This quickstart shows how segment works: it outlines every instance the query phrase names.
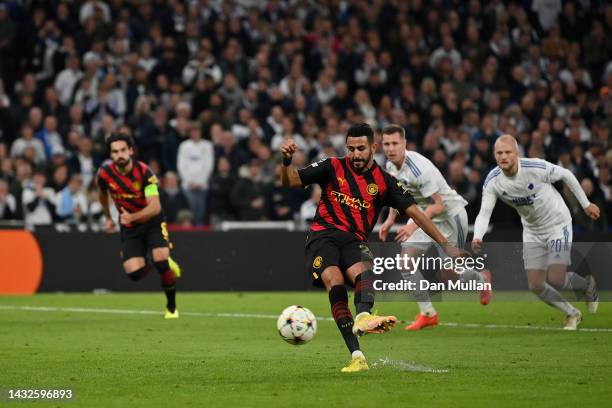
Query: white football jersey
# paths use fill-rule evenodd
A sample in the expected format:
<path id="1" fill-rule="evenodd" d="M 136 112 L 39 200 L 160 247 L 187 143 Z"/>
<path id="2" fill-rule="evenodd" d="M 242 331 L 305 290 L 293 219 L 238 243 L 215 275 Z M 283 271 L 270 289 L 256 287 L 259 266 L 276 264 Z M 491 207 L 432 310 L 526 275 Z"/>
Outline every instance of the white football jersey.
<path id="1" fill-rule="evenodd" d="M 435 217 L 431 220 L 445 220 L 453 217 L 459 213 L 467 205 L 467 201 L 462 198 L 455 190 L 451 189 L 437 167 L 428 159 L 419 153 L 412 151 L 406 151 L 404 161 L 399 169 L 390 161 L 388 160 L 386 164 L 386 170 L 398 179 L 405 183 L 410 193 L 416 201 L 418 207 L 423 211 L 432 201 L 431 196 L 436 193 L 440 194 L 446 212 Z"/>
<path id="2" fill-rule="evenodd" d="M 565 169 L 544 160 L 521 158 L 518 165 L 518 173 L 513 177 L 507 177 L 499 167 L 494 168 L 488 175 L 483 186 L 483 204 L 500 199 L 517 210 L 521 218 L 522 224 L 524 228 L 537 233 L 545 232 L 556 226 L 571 224 L 571 214 L 560 194 L 552 184 L 562 179 Z"/>

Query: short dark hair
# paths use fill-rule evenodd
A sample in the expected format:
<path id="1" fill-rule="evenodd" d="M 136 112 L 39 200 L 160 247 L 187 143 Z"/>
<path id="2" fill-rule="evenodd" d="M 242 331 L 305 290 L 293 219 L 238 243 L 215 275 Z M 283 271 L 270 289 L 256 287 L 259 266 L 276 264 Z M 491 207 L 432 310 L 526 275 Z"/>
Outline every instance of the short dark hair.
<path id="1" fill-rule="evenodd" d="M 131 135 L 128 134 L 124 132 L 120 132 L 118 133 L 114 133 L 109 136 L 106 140 L 106 145 L 108 153 L 110 154 L 111 149 L 111 145 L 113 142 L 122 141 L 126 142 L 127 146 L 133 149 L 134 145 L 134 141 Z"/>
<path id="2" fill-rule="evenodd" d="M 396 133 L 400 133 L 401 137 L 405 139 L 405 130 L 402 126 L 395 124 L 391 124 L 384 126 L 382 130 L 382 135 L 388 135 Z"/>
<path id="3" fill-rule="evenodd" d="M 350 137 L 367 137 L 368 143 L 373 145 L 374 139 L 374 132 L 372 128 L 369 124 L 365 123 L 359 123 L 351 126 L 348 130 L 346 137 L 347 140 Z"/>

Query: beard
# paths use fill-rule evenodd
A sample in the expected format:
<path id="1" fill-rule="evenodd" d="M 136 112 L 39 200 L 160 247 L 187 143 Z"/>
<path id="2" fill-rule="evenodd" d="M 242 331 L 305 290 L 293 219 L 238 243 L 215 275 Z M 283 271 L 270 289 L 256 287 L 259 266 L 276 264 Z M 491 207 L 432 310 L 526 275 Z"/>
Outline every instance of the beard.
<path id="1" fill-rule="evenodd" d="M 124 169 L 130 164 L 131 160 L 132 159 L 128 159 L 120 158 L 116 160 L 115 159 L 114 163 L 118 168 L 123 169 Z"/>
<path id="2" fill-rule="evenodd" d="M 364 172 L 366 169 L 367 164 L 371 161 L 372 157 L 372 155 L 362 159 L 354 159 L 350 160 L 350 162 L 351 166 L 355 172 L 360 173 Z"/>

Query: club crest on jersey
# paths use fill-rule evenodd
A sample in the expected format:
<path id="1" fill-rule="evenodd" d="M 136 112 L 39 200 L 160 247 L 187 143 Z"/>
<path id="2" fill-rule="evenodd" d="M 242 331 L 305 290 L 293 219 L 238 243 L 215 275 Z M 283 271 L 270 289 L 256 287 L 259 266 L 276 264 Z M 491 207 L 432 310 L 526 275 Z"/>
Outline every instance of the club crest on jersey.
<path id="1" fill-rule="evenodd" d="M 533 190 L 534 189 L 534 185 L 533 183 L 529 183 L 527 187 L 528 187 L 529 190 Z"/>
<path id="2" fill-rule="evenodd" d="M 372 195 L 373 196 L 377 194 L 378 192 L 378 188 L 377 184 L 373 183 L 369 184 L 368 183 L 367 190 L 368 194 Z"/>
<path id="3" fill-rule="evenodd" d="M 142 189 L 140 188 L 142 187 L 140 182 L 136 181 L 135 180 L 132 184 L 133 188 L 138 191 L 138 190 Z"/>
<path id="4" fill-rule="evenodd" d="M 318 256 L 314 259 L 313 264 L 313 268 L 318 269 L 322 266 L 322 264 L 323 260 L 321 256 Z"/>

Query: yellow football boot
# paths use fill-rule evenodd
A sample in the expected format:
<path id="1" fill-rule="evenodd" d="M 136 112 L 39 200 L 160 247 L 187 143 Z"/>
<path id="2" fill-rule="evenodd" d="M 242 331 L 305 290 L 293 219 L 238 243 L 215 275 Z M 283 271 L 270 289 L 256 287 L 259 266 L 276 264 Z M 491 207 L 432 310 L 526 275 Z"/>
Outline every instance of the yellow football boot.
<path id="1" fill-rule="evenodd" d="M 359 356 L 358 357 L 352 358 L 352 359 L 348 366 L 345 367 L 341 369 L 341 372 L 346 373 L 359 372 L 368 371 L 369 367 L 364 356 Z"/>
<path id="2" fill-rule="evenodd" d="M 361 336 L 374 333 L 378 334 L 386 332 L 392 329 L 397 324 L 397 318 L 394 316 L 379 316 L 375 314 L 364 312 L 356 316 L 352 331 L 356 336 Z"/>

